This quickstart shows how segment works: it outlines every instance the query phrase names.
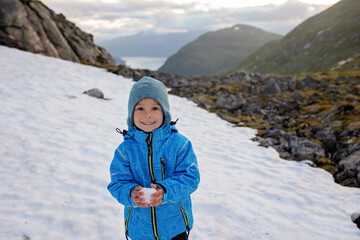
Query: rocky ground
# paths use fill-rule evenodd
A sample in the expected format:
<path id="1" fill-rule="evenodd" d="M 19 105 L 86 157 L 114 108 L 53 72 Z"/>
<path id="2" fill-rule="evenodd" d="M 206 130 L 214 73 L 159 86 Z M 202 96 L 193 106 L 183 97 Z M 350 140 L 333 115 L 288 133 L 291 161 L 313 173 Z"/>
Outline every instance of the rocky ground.
<path id="1" fill-rule="evenodd" d="M 151 76 L 159 80 L 172 89 L 170 93 L 190 99 L 203 108 L 238 126 L 244 126 L 257 129 L 258 133 L 255 139 L 263 147 L 272 147 L 277 150 L 282 158 L 290 160 L 304 161 L 313 166 L 319 167 L 333 174 L 335 181 L 343 186 L 354 187 L 360 187 L 360 73 L 323 73 L 307 75 L 289 76 L 263 75 L 244 72 L 238 72 L 230 76 L 220 76 L 202 77 L 198 76 L 188 77 L 179 76 L 153 71 L 127 68 L 120 66 L 108 71 L 138 80 L 143 76 Z"/>

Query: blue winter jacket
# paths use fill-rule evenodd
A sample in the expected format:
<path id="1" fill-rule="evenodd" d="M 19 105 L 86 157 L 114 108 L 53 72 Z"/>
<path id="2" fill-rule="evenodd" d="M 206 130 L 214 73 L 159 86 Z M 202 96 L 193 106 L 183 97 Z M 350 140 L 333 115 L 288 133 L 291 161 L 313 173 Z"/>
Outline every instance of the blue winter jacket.
<path id="1" fill-rule="evenodd" d="M 191 144 L 189 140 L 180 134 L 178 132 L 174 125 L 166 124 L 161 127 L 148 134 L 133 127 L 124 135 L 124 140 L 115 151 L 114 157 L 110 167 L 111 179 L 108 189 L 112 195 L 119 202 L 125 206 L 124 212 L 125 228 L 126 235 L 133 240 L 169 240 L 175 236 L 192 228 L 193 224 L 192 206 L 190 196 L 197 188 L 200 180 L 200 176 L 196 157 Z M 134 188 L 139 185 L 149 188 L 151 183 L 154 183 L 163 189 L 164 194 L 163 203 L 157 207 L 141 208 L 136 206 L 132 200 L 131 195 Z"/>

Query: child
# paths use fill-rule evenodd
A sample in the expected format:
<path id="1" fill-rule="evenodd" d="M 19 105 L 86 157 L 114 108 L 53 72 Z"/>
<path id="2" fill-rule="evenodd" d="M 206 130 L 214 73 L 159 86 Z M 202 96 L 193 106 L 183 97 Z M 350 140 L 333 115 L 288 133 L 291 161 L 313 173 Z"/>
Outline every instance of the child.
<path id="1" fill-rule="evenodd" d="M 116 150 L 110 167 L 111 179 L 108 189 L 114 198 L 125 206 L 124 213 L 126 238 L 130 237 L 133 240 L 182 240 L 188 239 L 188 234 L 193 225 L 193 219 L 190 195 L 197 189 L 200 179 L 196 156 L 188 139 L 178 133 L 174 122 L 171 122 L 167 90 L 163 83 L 150 77 L 145 77 L 133 85 L 129 96 L 127 125 L 129 129 L 124 132 L 124 140 Z M 142 188 L 152 188 L 157 191 L 152 194 L 150 203 L 146 203 L 143 196 Z"/>

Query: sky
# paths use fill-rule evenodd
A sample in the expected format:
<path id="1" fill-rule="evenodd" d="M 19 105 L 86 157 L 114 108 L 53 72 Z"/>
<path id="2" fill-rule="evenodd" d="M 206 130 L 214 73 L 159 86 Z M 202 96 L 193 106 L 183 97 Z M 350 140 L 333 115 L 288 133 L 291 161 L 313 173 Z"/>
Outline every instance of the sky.
<path id="1" fill-rule="evenodd" d="M 122 36 L 132 35 L 141 32 L 155 32 L 159 33 L 182 32 L 201 30 L 213 31 L 223 28 L 230 27 L 237 24 L 246 24 L 261 28 L 267 31 L 285 35 L 304 20 L 324 10 L 340 0 L 222 0 L 111 0 L 42 0 L 46 5 L 57 13 L 61 13 L 65 15 L 67 19 L 73 22 L 83 30 L 94 35 L 95 42 L 100 42 Z"/>

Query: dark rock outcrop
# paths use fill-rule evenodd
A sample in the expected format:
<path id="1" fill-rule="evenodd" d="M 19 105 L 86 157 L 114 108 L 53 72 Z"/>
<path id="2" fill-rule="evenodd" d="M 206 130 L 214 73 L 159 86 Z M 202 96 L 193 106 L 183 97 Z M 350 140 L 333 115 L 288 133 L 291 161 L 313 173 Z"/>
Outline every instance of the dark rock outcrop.
<path id="1" fill-rule="evenodd" d="M 31 52 L 72 61 L 85 64 L 102 67 L 111 67 L 117 65 L 116 61 L 102 48 L 94 44 L 92 35 L 84 32 L 77 27 L 73 23 L 69 21 L 61 14 L 57 14 L 47 7 L 42 2 L 35 0 L 1 0 L 0 9 L 0 44 Z"/>

